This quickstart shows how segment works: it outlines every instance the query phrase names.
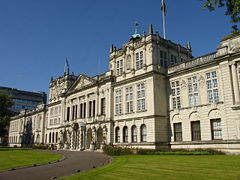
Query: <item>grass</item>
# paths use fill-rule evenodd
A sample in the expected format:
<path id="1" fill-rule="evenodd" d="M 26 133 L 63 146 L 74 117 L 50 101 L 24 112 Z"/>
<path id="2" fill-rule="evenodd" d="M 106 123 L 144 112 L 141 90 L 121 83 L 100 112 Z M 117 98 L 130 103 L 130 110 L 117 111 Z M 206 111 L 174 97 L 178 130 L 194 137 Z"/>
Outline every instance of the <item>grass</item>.
<path id="1" fill-rule="evenodd" d="M 157 155 L 129 155 L 125 156 L 115 156 L 113 163 L 97 169 L 91 171 L 85 172 L 68 177 L 63 179 L 66 180 L 113 180 L 137 180 L 141 179 L 148 180 L 156 179 L 171 180 L 235 180 L 240 180 L 240 156 L 214 155 L 187 156 L 183 155 L 163 155 L 165 156 Z"/>
<path id="2" fill-rule="evenodd" d="M 56 160 L 61 159 L 62 156 L 48 152 L 43 152 L 31 150 L 9 150 L 5 151 L 0 151 L 0 170 L 4 170 L 18 167 L 31 166 L 35 164 L 41 164 Z"/>

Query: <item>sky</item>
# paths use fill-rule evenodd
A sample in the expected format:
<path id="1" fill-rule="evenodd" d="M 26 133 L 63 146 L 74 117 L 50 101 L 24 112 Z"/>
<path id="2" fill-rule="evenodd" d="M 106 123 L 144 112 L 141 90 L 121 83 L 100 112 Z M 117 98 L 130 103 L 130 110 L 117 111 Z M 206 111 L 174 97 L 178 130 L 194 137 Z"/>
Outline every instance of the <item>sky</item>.
<path id="1" fill-rule="evenodd" d="M 127 42 L 134 31 L 134 22 L 137 21 L 139 25 L 138 31 L 141 35 L 143 31 L 148 31 L 148 25 L 153 24 L 154 31 L 158 31 L 162 37 L 162 14 L 160 8 L 161 4 L 161 0 L 123 0 L 119 1 L 113 0 L 23 0 L 0 0 L 0 86 L 5 86 L 34 92 L 43 91 L 48 92 L 48 88 L 51 77 L 56 78 L 63 75 L 65 58 L 68 58 L 70 71 L 77 75 L 82 74 L 92 76 L 106 72 L 108 69 L 108 61 L 110 45 L 113 44 L 118 47 Z M 231 30 L 231 26 L 230 19 L 223 14 L 225 9 L 221 8 L 211 12 L 203 8 L 203 2 L 199 0 L 165 0 L 167 9 L 166 22 L 166 38 L 174 42 L 185 46 L 189 40 L 192 46 L 193 54 L 196 57 L 215 51 L 222 37 L 229 34 Z"/>

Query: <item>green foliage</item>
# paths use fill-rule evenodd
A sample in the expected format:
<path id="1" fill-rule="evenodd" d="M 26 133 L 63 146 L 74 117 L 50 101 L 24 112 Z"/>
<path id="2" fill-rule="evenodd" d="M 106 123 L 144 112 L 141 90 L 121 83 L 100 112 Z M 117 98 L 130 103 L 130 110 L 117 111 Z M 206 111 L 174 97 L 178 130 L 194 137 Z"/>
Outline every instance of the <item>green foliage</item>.
<path id="1" fill-rule="evenodd" d="M 106 145 L 103 148 L 104 153 L 111 156 L 128 155 L 134 154 L 145 155 L 224 155 L 224 153 L 222 152 L 211 149 L 203 149 L 187 150 L 183 149 L 167 150 L 160 150 L 142 149 L 129 148 L 123 147 L 119 147 Z"/>
<path id="2" fill-rule="evenodd" d="M 146 155 L 224 155 L 225 153 L 211 149 L 203 149 L 187 150 L 183 149 L 167 150 L 153 150 L 139 149 L 137 153 L 137 154 Z"/>
<path id="3" fill-rule="evenodd" d="M 133 154 L 134 153 L 133 149 L 129 148 L 120 147 L 116 147 L 107 145 L 103 147 L 103 152 L 108 155 L 112 156 L 125 155 Z"/>
<path id="4" fill-rule="evenodd" d="M 240 0 L 202 0 L 200 1 L 204 1 L 204 7 L 208 8 L 211 11 L 215 10 L 217 8 L 226 7 L 225 15 L 231 17 L 231 21 L 229 22 L 236 23 L 240 22 Z M 232 32 L 237 32 L 238 30 L 237 26 L 236 24 L 232 26 Z"/>
<path id="5" fill-rule="evenodd" d="M 46 144 L 36 144 L 38 145 L 33 145 L 32 148 L 35 149 L 50 149 L 51 148 L 50 145 Z"/>
<path id="6" fill-rule="evenodd" d="M 0 170 L 8 169 L 13 168 L 27 166 L 31 166 L 34 164 L 40 164 L 47 163 L 51 161 L 55 161 L 56 160 L 61 159 L 62 156 L 48 152 L 42 152 L 30 150 L 11 150 L 7 151 L 0 151 Z"/>
<path id="7" fill-rule="evenodd" d="M 102 167 L 86 172 L 82 172 L 79 174 L 74 175 L 70 177 L 64 178 L 64 180 L 131 180 L 142 180 L 140 179 L 149 180 L 209 180 L 235 180 L 239 179 L 240 175 L 240 156 L 217 155 L 211 156 L 207 155 L 195 156 L 188 156 L 180 155 L 182 156 L 174 155 L 176 156 L 168 155 L 163 156 L 153 155 L 129 155 L 125 156 L 115 156 L 112 163 Z"/>
<path id="8" fill-rule="evenodd" d="M 5 136 L 7 133 L 7 127 L 9 124 L 11 112 L 7 109 L 10 108 L 13 104 L 14 103 L 10 100 L 10 96 L 5 93 L 4 91 L 0 91 L 0 137 L 5 137 Z"/>

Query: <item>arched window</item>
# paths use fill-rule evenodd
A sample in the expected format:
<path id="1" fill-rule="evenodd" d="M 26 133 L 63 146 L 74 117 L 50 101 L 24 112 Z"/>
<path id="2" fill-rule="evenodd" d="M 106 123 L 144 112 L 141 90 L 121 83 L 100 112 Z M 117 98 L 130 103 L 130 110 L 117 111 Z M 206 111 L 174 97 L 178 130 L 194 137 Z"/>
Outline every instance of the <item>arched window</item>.
<path id="1" fill-rule="evenodd" d="M 51 143 L 51 131 L 49 134 L 49 143 Z"/>
<path id="2" fill-rule="evenodd" d="M 147 142 L 147 129 L 145 124 L 141 125 L 141 142 Z"/>
<path id="3" fill-rule="evenodd" d="M 55 141 L 54 136 L 54 131 L 52 134 L 52 143 L 56 142 Z"/>
<path id="4" fill-rule="evenodd" d="M 128 127 L 126 126 L 124 126 L 123 131 L 123 142 L 127 143 L 128 141 Z"/>
<path id="5" fill-rule="evenodd" d="M 137 128 L 134 124 L 132 127 L 132 142 L 137 142 Z"/>
<path id="6" fill-rule="evenodd" d="M 116 143 L 120 143 L 120 128 L 118 127 L 116 127 L 115 132 L 115 141 Z"/>

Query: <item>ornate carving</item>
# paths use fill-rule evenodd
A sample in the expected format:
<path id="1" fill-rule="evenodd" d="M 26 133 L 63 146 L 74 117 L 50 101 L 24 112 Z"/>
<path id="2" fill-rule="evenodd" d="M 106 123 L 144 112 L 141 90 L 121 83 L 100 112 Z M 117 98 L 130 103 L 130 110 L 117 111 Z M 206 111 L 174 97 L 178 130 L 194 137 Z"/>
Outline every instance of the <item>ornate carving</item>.
<path id="1" fill-rule="evenodd" d="M 205 79 L 201 74 L 199 78 L 199 83 L 202 88 L 205 84 Z"/>
<path id="2" fill-rule="evenodd" d="M 127 70 L 130 70 L 131 68 L 131 55 L 128 55 L 127 58 L 126 66 Z"/>
<path id="3" fill-rule="evenodd" d="M 182 80 L 181 83 L 181 88 L 185 89 L 187 85 L 186 81 L 184 80 Z"/>

